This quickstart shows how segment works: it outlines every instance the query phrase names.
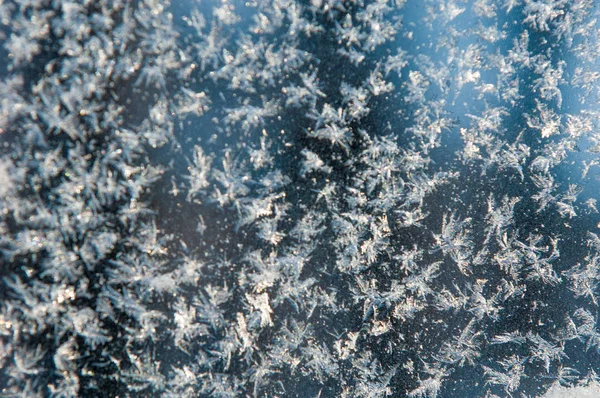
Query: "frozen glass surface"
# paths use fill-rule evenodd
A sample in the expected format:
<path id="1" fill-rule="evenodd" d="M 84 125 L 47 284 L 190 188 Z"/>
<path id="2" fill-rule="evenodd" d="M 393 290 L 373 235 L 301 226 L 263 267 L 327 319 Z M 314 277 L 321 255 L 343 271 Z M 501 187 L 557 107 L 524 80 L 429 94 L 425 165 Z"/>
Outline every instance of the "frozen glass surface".
<path id="1" fill-rule="evenodd" d="M 201 0 L 188 1 L 128 0 L 0 0 L 0 396 L 48 397 L 517 397 L 598 396 L 600 341 L 598 318 L 600 271 L 599 156 L 600 9 L 594 0 Z"/>

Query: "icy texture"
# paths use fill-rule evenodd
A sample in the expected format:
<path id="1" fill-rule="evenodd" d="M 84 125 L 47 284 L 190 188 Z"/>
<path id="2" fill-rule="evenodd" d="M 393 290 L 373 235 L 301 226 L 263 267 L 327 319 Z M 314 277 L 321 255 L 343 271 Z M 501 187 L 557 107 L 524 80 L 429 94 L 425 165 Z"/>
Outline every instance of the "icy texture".
<path id="1" fill-rule="evenodd" d="M 542 398 L 594 398 L 600 396 L 600 386 L 595 384 L 585 387 L 579 387 L 569 388 L 561 386 L 555 386 L 550 389 Z"/>
<path id="2" fill-rule="evenodd" d="M 599 156 L 600 11 L 594 0 L 309 0 L 220 1 L 94 0 L 0 0 L 0 215 L 0 395 L 31 397 L 509 397 L 536 397 L 563 393 L 563 387 L 596 386 L 600 361 L 598 310 L 600 274 Z"/>

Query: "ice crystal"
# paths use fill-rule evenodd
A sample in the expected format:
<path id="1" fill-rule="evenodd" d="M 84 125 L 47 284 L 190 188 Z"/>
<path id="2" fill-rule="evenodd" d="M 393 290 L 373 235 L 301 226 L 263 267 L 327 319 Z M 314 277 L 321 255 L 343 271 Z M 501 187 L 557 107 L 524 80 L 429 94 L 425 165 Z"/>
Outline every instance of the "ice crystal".
<path id="1" fill-rule="evenodd" d="M 116 0 L 112 1 L 0 0 L 0 396 L 312 397 L 553 397 L 597 392 L 600 343 L 598 320 L 600 245 L 597 200 L 600 144 L 598 6 L 593 0 L 261 0 Z"/>

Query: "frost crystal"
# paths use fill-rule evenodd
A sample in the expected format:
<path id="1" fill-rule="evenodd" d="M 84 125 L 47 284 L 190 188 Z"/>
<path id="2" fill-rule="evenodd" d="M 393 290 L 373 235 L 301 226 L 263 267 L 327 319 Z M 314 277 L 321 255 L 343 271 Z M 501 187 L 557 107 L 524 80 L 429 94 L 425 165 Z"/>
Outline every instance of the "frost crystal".
<path id="1" fill-rule="evenodd" d="M 600 215 L 597 208 L 600 158 L 600 78 L 599 7 L 593 0 L 261 0 L 111 0 L 0 0 L 0 396 L 51 397 L 550 397 L 597 392 L 600 345 L 598 314 L 600 274 Z"/>

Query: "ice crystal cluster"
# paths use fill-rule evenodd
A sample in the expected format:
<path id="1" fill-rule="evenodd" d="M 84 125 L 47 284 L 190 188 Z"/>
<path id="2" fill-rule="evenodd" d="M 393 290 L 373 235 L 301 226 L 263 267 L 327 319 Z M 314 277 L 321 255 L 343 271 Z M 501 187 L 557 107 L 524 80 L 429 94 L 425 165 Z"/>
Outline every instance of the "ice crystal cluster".
<path id="1" fill-rule="evenodd" d="M 0 397 L 536 397 L 598 387 L 600 368 L 600 215 L 598 210 L 600 191 L 600 6 L 595 0 L 83 0 L 0 0 Z"/>

